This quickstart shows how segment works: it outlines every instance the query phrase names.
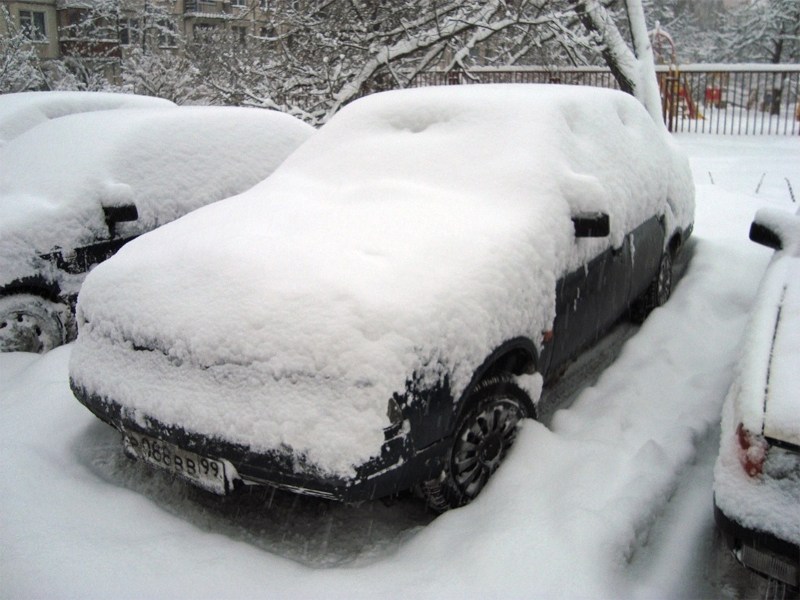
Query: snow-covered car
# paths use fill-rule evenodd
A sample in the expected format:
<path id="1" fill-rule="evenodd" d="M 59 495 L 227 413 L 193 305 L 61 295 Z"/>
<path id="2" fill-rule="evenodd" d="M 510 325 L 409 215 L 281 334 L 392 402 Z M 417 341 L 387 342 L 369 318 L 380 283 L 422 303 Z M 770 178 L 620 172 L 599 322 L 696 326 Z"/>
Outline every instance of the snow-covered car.
<path id="1" fill-rule="evenodd" d="M 714 473 L 714 493 L 716 522 L 737 559 L 748 568 L 795 588 L 800 588 L 800 379 L 798 372 L 800 361 L 800 211 L 794 214 L 771 208 L 758 210 L 751 228 L 750 239 L 776 250 L 761 282 L 753 311 L 741 345 L 742 351 L 735 379 L 723 408 L 720 450 Z"/>
<path id="2" fill-rule="evenodd" d="M 74 307 L 84 275 L 96 264 L 108 258 L 131 239 L 202 206 L 243 191 L 266 178 L 314 129 L 289 115 L 258 109 L 208 107 L 176 107 L 163 110 L 123 109 L 88 112 L 47 120 L 0 147 L 0 351 L 46 351 L 75 337 Z"/>
<path id="3" fill-rule="evenodd" d="M 98 92 L 57 91 L 53 92 L 23 92 L 0 95 L 0 147 L 26 131 L 48 120 L 78 113 L 125 108 L 163 108 L 178 107 L 174 103 L 164 99 L 140 95 Z"/>
<path id="4" fill-rule="evenodd" d="M 670 295 L 672 259 L 692 231 L 695 194 L 687 160 L 635 99 L 619 92 L 570 86 L 488 85 L 401 90 L 365 97 L 343 108 L 265 182 L 236 197 L 198 211 L 133 242 L 87 277 L 78 305 L 79 335 L 70 360 L 70 384 L 77 398 L 101 419 L 121 430 L 128 454 L 169 470 L 209 490 L 223 494 L 247 484 L 265 484 L 312 495 L 349 501 L 385 496 L 411 487 L 423 490 L 434 509 L 457 507 L 476 497 L 513 442 L 520 419 L 534 417 L 542 384 L 552 381 L 576 355 L 630 308 L 640 317 Z"/>

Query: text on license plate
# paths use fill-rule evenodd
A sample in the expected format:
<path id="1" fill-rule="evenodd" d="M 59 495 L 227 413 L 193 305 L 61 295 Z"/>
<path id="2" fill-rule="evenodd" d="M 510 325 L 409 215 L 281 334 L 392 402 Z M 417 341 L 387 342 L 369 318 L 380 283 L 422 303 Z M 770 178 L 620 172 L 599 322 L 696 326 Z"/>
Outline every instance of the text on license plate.
<path id="1" fill-rule="evenodd" d="M 231 489 L 230 481 L 233 479 L 235 470 L 227 461 L 212 459 L 178 447 L 173 444 L 138 433 L 125 431 L 123 435 L 123 443 L 127 454 L 188 480 L 197 486 L 217 494 L 224 495 Z"/>

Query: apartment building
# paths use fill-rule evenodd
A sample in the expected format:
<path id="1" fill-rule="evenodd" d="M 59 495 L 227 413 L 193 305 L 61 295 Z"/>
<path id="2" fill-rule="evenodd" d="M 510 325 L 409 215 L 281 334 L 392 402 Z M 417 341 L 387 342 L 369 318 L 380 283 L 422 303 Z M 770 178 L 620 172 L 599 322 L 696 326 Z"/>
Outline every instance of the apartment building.
<path id="1" fill-rule="evenodd" d="M 30 38 L 42 59 L 70 56 L 101 60 L 120 59 L 133 47 L 146 47 L 151 44 L 163 48 L 177 47 L 178 34 L 190 41 L 203 31 L 214 30 L 229 31 L 244 44 L 249 35 L 272 35 L 276 3 L 268 0 L 0 0 L 0 4 L 8 10 L 12 24 Z M 6 28 L 4 20 L 0 19 L 0 31 Z"/>

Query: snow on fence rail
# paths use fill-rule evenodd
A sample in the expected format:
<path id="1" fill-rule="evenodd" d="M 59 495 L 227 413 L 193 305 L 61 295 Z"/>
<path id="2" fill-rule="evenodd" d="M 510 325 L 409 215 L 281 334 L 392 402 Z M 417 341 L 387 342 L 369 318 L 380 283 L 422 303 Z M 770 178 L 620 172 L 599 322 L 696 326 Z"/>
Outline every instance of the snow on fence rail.
<path id="1" fill-rule="evenodd" d="M 800 65 L 741 64 L 737 65 L 709 64 L 690 65 L 656 67 L 661 92 L 664 121 L 670 131 L 724 134 L 800 135 Z M 430 71 L 421 73 L 412 81 L 413 86 L 486 83 L 543 83 L 585 85 L 612 88 L 619 87 L 609 69 L 602 67 L 553 68 L 542 67 L 476 67 L 466 71 Z"/>

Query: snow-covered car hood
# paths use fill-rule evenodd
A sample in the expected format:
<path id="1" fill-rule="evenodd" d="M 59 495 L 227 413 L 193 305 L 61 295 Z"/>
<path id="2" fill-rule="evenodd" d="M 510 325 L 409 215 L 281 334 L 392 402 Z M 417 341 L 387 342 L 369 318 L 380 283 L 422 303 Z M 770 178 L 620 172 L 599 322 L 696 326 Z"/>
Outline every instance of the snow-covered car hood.
<path id="1" fill-rule="evenodd" d="M 259 109 L 207 107 L 183 107 L 166 110 L 116 110 L 74 114 L 42 123 L 0 148 L 0 284 L 29 275 L 37 255 L 59 247 L 66 251 L 110 237 L 102 208 L 103 204 L 135 203 L 139 216 L 136 221 L 118 225 L 119 235 L 135 235 L 154 228 L 201 206 L 245 190 L 271 173 L 287 155 L 311 134 L 314 129 L 287 115 Z"/>
<path id="2" fill-rule="evenodd" d="M 688 227 L 693 215 L 693 188 L 686 160 L 673 150 L 639 104 L 628 95 L 602 90 L 531 86 L 477 86 L 471 89 L 432 88 L 374 95 L 348 106 L 285 163 L 271 178 L 242 195 L 197 211 L 130 244 L 86 279 L 79 302 L 79 319 L 84 320 L 72 364 L 73 373 L 97 387 L 91 391 L 119 399 L 170 423 L 175 411 L 131 386 L 92 375 L 93 344 L 157 350 L 183 368 L 245 366 L 257 381 L 349 381 L 349 402 L 360 415 L 349 423 L 339 404 L 319 401 L 306 420 L 358 439 L 373 436 L 375 422 L 387 424 L 386 401 L 415 373 L 434 380 L 446 370 L 454 396 L 458 396 L 489 351 L 508 339 L 523 335 L 537 341 L 553 321 L 555 279 L 601 248 L 621 241 L 622 233 L 664 209 L 672 224 Z M 283 432 L 245 440 L 228 414 L 223 426 L 209 418 L 201 430 L 246 443 L 284 445 L 304 451 L 323 468 L 343 470 L 342 463 L 333 464 L 309 434 Z M 585 209 L 609 212 L 614 233 L 608 239 L 574 240 L 572 215 Z M 219 402 L 219 392 L 208 391 L 208 397 L 194 396 L 195 413 L 220 414 L 209 406 Z M 285 409 L 284 398 L 263 393 L 259 400 L 269 418 Z M 356 449 L 347 459 L 353 464 L 368 459 L 375 446 Z"/>
<path id="3" fill-rule="evenodd" d="M 174 108 L 178 105 L 165 99 L 129 94 L 97 92 L 55 91 L 53 92 L 25 92 L 0 95 L 0 147 L 26 131 L 48 120 L 78 113 L 126 108 Z"/>

